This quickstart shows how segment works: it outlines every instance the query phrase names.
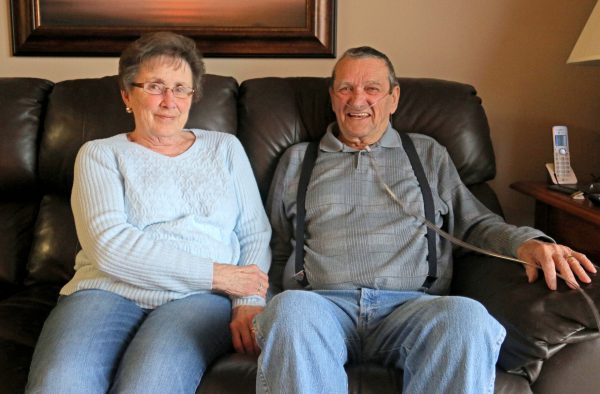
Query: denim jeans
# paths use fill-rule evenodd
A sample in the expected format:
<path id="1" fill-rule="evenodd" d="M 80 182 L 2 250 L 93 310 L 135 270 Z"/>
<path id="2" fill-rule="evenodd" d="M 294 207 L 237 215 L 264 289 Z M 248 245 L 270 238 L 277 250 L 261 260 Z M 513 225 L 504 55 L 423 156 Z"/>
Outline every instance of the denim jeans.
<path id="1" fill-rule="evenodd" d="M 364 289 L 316 291 L 288 290 L 274 297 L 263 312 L 254 319 L 257 340 L 262 350 L 259 360 L 256 393 L 348 393 L 348 382 L 344 364 L 371 361 L 390 367 L 404 369 L 404 393 L 493 393 L 495 377 L 495 365 L 506 331 L 486 310 L 481 304 L 471 299 L 454 296 L 433 296 L 418 292 L 404 292 Z"/>
<path id="2" fill-rule="evenodd" d="M 198 294 L 170 302 L 152 310 L 142 309 L 133 302 L 111 292 L 100 290 L 83 290 L 62 298 L 47 319 L 35 350 L 26 389 L 27 393 L 160 393 L 194 393 L 207 366 L 218 356 L 232 349 L 229 325 L 231 313 L 231 303 L 227 297 L 213 294 Z"/>

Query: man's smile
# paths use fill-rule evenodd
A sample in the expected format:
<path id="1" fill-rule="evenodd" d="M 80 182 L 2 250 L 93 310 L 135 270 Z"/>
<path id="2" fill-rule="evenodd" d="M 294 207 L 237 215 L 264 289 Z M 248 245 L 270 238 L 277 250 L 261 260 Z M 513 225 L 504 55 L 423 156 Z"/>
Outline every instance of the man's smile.
<path id="1" fill-rule="evenodd" d="M 346 114 L 349 118 L 358 119 L 363 119 L 371 116 L 372 115 L 366 112 L 349 112 Z"/>

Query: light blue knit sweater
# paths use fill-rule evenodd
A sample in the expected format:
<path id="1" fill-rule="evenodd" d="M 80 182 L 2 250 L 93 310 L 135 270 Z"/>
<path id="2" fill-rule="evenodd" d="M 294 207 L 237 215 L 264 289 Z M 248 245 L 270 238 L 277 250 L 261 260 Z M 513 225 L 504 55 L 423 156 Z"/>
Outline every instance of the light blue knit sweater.
<path id="1" fill-rule="evenodd" d="M 75 276 L 60 291 L 64 296 L 83 289 L 104 289 L 131 299 L 143 308 L 154 308 L 174 299 L 211 290 L 214 262 L 242 265 L 256 264 L 267 273 L 271 259 L 269 247 L 271 231 L 248 159 L 239 141 L 230 134 L 200 130 L 192 130 L 196 137 L 194 144 L 185 152 L 175 157 L 164 156 L 128 140 L 125 134 L 88 142 L 83 145 L 77 156 L 71 201 L 78 238 L 82 248 L 76 257 Z M 261 297 L 233 298 L 233 307 L 240 305 L 265 305 Z"/>

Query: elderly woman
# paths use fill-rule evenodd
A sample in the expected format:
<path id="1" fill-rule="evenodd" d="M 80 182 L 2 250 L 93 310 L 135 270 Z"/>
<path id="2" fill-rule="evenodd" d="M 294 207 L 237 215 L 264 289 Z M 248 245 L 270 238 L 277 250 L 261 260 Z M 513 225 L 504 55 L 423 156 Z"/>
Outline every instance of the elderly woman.
<path id="1" fill-rule="evenodd" d="M 33 357 L 27 391 L 55 393 L 128 392 L 159 393 L 194 393 L 206 368 L 215 358 L 231 349 L 252 354 L 257 352 L 250 329 L 252 317 L 263 310 L 268 282 L 270 229 L 247 157 L 237 138 L 225 133 L 184 128 L 192 102 L 200 96 L 204 65 L 193 41 L 180 35 L 164 32 L 144 35 L 124 51 L 119 62 L 120 88 L 126 111 L 134 115 L 135 130 L 84 144 L 77 157 L 71 202 L 78 236 L 82 249 L 77 256 L 74 277 L 61 289 L 61 298 L 45 324 Z"/>

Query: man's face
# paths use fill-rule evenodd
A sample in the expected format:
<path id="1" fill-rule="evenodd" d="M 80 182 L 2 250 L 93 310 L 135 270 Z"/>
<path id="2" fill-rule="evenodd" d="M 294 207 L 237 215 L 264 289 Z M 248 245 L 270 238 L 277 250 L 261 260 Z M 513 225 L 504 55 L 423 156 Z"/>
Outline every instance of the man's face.
<path id="1" fill-rule="evenodd" d="M 400 92 L 399 86 L 395 86 L 390 93 L 390 85 L 388 77 L 388 69 L 384 61 L 375 57 L 357 58 L 347 57 L 338 62 L 335 71 L 335 79 L 330 94 L 333 110 L 335 112 L 340 132 L 339 138 L 344 142 L 359 145 L 369 145 L 379 140 L 387 128 L 389 117 L 397 108 Z"/>

